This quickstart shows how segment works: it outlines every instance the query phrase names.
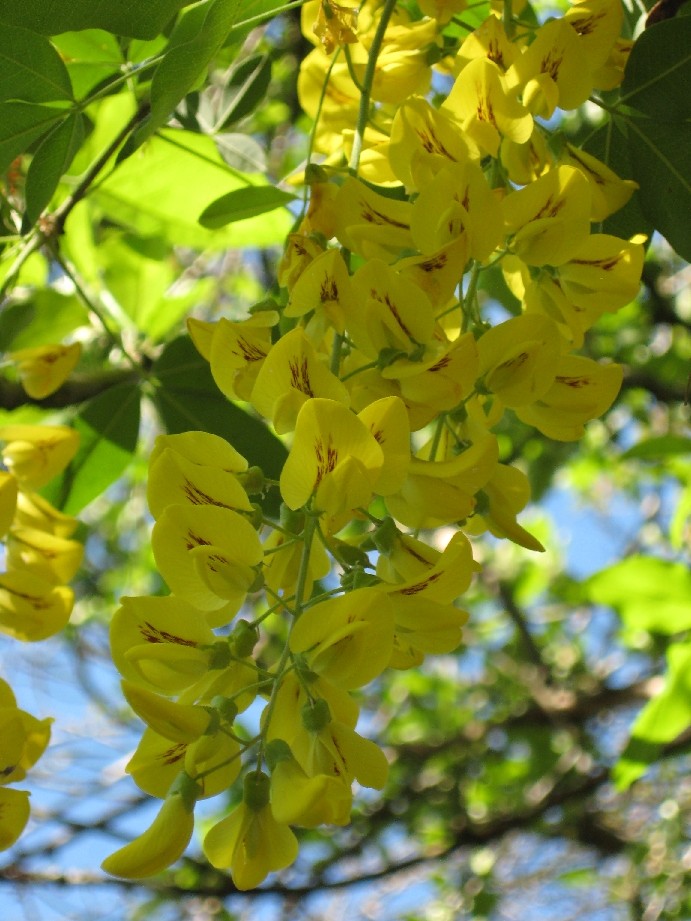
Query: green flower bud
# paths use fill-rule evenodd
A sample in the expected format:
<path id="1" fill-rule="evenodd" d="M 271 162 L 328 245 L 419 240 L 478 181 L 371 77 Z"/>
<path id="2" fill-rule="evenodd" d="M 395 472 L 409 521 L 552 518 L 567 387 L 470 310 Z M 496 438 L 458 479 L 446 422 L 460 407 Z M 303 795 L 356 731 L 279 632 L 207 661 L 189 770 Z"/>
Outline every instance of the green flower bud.
<path id="1" fill-rule="evenodd" d="M 320 698 L 311 703 L 305 704 L 301 711 L 301 716 L 303 725 L 308 731 L 316 733 L 320 731 L 331 722 L 331 716 L 330 709 L 326 700 Z"/>
<path id="2" fill-rule="evenodd" d="M 258 812 L 267 806 L 269 802 L 270 792 L 270 778 L 260 770 L 249 772 L 244 778 L 243 799 L 248 808 Z"/>

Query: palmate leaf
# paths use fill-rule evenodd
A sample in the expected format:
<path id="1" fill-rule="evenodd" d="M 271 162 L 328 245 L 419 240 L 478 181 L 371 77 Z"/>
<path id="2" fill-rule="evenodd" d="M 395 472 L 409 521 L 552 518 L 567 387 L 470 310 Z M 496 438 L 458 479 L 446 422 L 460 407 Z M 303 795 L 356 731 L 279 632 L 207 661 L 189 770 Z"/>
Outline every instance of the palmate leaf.
<path id="1" fill-rule="evenodd" d="M 171 434 L 196 430 L 201 430 L 219 435 L 227 440 L 253 465 L 259 465 L 267 476 L 278 479 L 288 452 L 283 443 L 270 432 L 263 422 L 226 399 L 216 386 L 207 363 L 199 354 L 188 337 L 181 337 L 169 343 L 154 366 L 153 373 L 159 382 L 154 398 L 158 411 L 167 431 Z M 268 514 L 278 514 L 279 499 L 273 489 L 263 504 Z"/>
<path id="2" fill-rule="evenodd" d="M 22 0 L 21 4 L 14 0 L 0 0 L 0 19 L 15 25 L 22 25 L 42 34 L 51 35 L 93 28 L 100 28 L 120 35 L 142 39 L 151 39 L 159 34 L 180 8 L 188 4 L 190 0 L 108 0 Z"/>

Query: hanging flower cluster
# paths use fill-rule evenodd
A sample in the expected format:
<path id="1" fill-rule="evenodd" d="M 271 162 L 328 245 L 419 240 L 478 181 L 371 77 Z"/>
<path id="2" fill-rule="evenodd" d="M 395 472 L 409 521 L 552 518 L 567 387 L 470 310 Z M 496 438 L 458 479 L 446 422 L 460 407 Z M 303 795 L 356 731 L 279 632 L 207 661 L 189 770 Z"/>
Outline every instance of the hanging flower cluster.
<path id="1" fill-rule="evenodd" d="M 0 471 L 0 538 L 4 540 L 5 566 L 0 575 L 0 631 L 22 641 L 35 642 L 58 633 L 68 623 L 74 600 L 73 592 L 67 585 L 80 566 L 83 550 L 81 543 L 70 538 L 79 522 L 57 510 L 37 492 L 65 468 L 76 452 L 79 436 L 73 429 L 60 426 L 8 425 L 0 427 L 1 456 L 5 470 Z M 6 784 L 24 780 L 27 771 L 40 757 L 49 741 L 51 720 L 38 720 L 18 707 L 13 693 L 8 684 L 0 678 L 0 721 L 2 725 L 2 761 L 0 775 L 0 850 L 9 847 L 17 840 L 29 818 L 28 792 L 5 788 Z"/>
<path id="2" fill-rule="evenodd" d="M 141 789 L 164 801 L 151 829 L 104 861 L 112 874 L 140 878 L 165 868 L 182 854 L 192 836 L 194 801 L 224 792 L 241 777 L 235 808 L 205 834 L 204 851 L 214 867 L 229 869 L 237 888 L 249 889 L 297 857 L 294 827 L 348 823 L 354 782 L 379 790 L 386 784 L 387 760 L 378 746 L 358 733 L 357 691 L 389 669 L 407 669 L 458 647 L 467 614 L 456 606 L 476 569 L 467 535 L 490 533 L 537 552 L 544 548 L 516 519 L 529 500 L 528 479 L 518 468 L 500 462 L 496 428 L 508 412 L 551 439 L 574 440 L 612 404 L 621 383 L 622 369 L 575 353 L 598 316 L 628 304 L 638 290 L 643 258 L 642 244 L 591 231 L 592 226 L 622 206 L 635 188 L 588 154 L 554 140 L 543 119 L 581 105 L 595 88 L 612 88 L 623 76 L 620 0 L 583 0 L 562 17 L 531 29 L 491 16 L 459 45 L 443 30 L 465 7 L 463 0 L 424 0 L 417 21 L 391 0 L 355 5 L 322 0 L 303 5 L 303 33 L 317 45 L 301 65 L 298 85 L 302 107 L 314 118 L 313 148 L 324 160 L 307 168 L 308 208 L 287 244 L 278 271 L 284 297 L 274 310 L 260 304 L 245 321 L 189 322 L 190 334 L 226 397 L 247 402 L 292 446 L 277 484 L 270 483 L 224 440 L 203 432 L 159 437 L 151 459 L 149 489 L 154 559 L 172 594 L 166 597 L 125 598 L 112 621 L 111 643 L 126 698 L 147 727 L 127 769 Z M 522 312 L 492 326 L 482 314 L 477 293 L 482 271 L 498 262 Z M 284 504 L 280 522 L 269 521 L 251 497 L 277 485 Z M 443 527 L 451 534 L 442 550 L 418 532 Z M 449 88 L 439 106 L 429 101 L 432 80 Z M 236 617 L 250 596 L 254 620 Z"/>

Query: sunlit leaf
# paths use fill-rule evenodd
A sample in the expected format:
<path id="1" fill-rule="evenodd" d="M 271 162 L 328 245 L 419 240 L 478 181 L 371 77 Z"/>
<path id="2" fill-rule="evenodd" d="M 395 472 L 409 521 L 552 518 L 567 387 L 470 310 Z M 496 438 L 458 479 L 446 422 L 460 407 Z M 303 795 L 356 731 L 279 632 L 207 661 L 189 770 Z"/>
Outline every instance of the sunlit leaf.
<path id="1" fill-rule="evenodd" d="M 131 0 L 110 0 L 106 2 L 96 2 L 90 0 L 23 0 L 20 4 L 14 0 L 0 0 L 0 18 L 10 23 L 29 27 L 40 33 L 51 35 L 69 31 L 96 28 L 104 29 L 117 34 L 144 39 L 153 38 L 162 30 L 179 9 L 187 4 L 190 0 L 148 0 L 144 3 L 131 2 Z"/>
<path id="2" fill-rule="evenodd" d="M 592 576 L 583 586 L 588 598 L 594 602 L 612 607 L 619 613 L 626 626 L 633 630 L 645 630 L 656 633 L 671 635 L 691 628 L 691 573 L 686 565 L 652 557 L 632 556 Z"/>
<path id="3" fill-rule="evenodd" d="M 213 229 L 222 227 L 229 223 L 245 220 L 274 210 L 294 200 L 295 196 L 280 190 L 272 186 L 251 186 L 230 192 L 215 201 L 205 208 L 199 218 L 199 222 L 205 227 Z"/>

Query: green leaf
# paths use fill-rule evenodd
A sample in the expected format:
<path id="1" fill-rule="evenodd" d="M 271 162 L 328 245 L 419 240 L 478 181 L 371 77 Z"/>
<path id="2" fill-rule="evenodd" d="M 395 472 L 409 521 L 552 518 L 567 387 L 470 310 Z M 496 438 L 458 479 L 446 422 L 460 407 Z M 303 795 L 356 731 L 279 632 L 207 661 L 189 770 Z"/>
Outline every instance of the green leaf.
<path id="1" fill-rule="evenodd" d="M 120 35 L 150 40 L 159 34 L 181 7 L 185 6 L 189 0 L 108 0 L 24 0 L 20 3 L 15 0 L 0 0 L 0 18 L 9 23 L 27 26 L 38 32 L 48 35 L 94 28 L 99 28 Z"/>
<path id="2" fill-rule="evenodd" d="M 621 90 L 620 104 L 633 107 L 658 122 L 669 122 L 676 124 L 691 117 L 691 108 L 689 102 L 689 88 L 691 84 L 691 18 L 681 17 L 659 23 L 652 28 L 644 30 L 634 44 L 627 62 Z"/>
<path id="3" fill-rule="evenodd" d="M 662 692 L 647 704 L 639 714 L 632 727 L 631 738 L 613 772 L 613 778 L 620 789 L 628 786 L 636 779 L 644 774 L 647 767 L 659 757 L 663 745 L 674 740 L 691 725 L 691 642 L 671 645 L 668 650 L 668 672 Z"/>
<path id="4" fill-rule="evenodd" d="M 77 454 L 60 478 L 48 487 L 48 499 L 56 503 L 67 514 L 75 515 L 101 494 L 120 477 L 130 464 L 137 445 L 140 421 L 140 395 L 139 384 L 123 383 L 112 387 L 87 402 L 76 417 L 72 426 L 80 433 L 80 444 Z"/>
<path id="5" fill-rule="evenodd" d="M 214 382 L 207 362 L 200 356 L 188 337 L 179 337 L 167 346 L 153 367 L 153 375 L 160 381 L 155 393 L 155 403 L 168 433 L 202 430 L 216 434 L 228 440 L 251 464 L 260 466 L 268 477 L 278 479 L 288 452 L 281 441 L 272 434 L 262 421 L 226 399 Z M 274 515 L 278 513 L 280 498 L 272 489 L 264 506 L 268 513 Z"/>
<path id="6" fill-rule="evenodd" d="M 241 0 L 204 0 L 186 10 L 181 16 L 170 38 L 169 47 L 154 74 L 151 86 L 151 114 L 137 133 L 135 144 L 140 142 L 158 128 L 166 123 L 178 104 L 205 74 L 209 65 L 223 45 L 228 33 L 239 17 L 242 5 Z"/>
<path id="7" fill-rule="evenodd" d="M 276 215 L 270 222 L 257 218 L 236 228 L 212 232 L 198 225 L 198 216 L 220 194 L 246 186 L 250 178 L 231 170 L 224 162 L 210 137 L 174 129 L 164 129 L 144 145 L 135 157 L 123 162 L 94 192 L 91 198 L 103 211 L 106 217 L 131 229 L 139 236 L 163 237 L 172 245 L 219 250 L 231 246 L 241 247 L 274 245 L 281 242 L 293 221 L 289 214 Z"/>
<path id="8" fill-rule="evenodd" d="M 58 52 L 48 40 L 34 31 L 4 22 L 0 31 L 0 100 L 22 100 L 27 102 L 40 103 L 72 99 L 72 87 L 66 67 Z M 2 19 L 2 8 L 0 4 L 0 19 Z"/>
<path id="9" fill-rule="evenodd" d="M 34 291 L 28 300 L 7 304 L 0 313 L 0 350 L 5 351 L 31 347 L 59 342 L 76 328 L 89 323 L 88 313 L 82 303 L 76 296 L 61 294 L 50 287 Z"/>
<path id="10" fill-rule="evenodd" d="M 67 170 L 84 138 L 84 118 L 79 112 L 69 116 L 45 137 L 36 151 L 27 172 L 25 191 L 26 207 L 22 229 L 25 234 L 38 218 L 51 199 L 62 176 Z"/>
<path id="11" fill-rule="evenodd" d="M 253 111 L 265 95 L 271 80 L 271 60 L 266 54 L 256 54 L 245 59 L 232 71 L 223 94 L 222 110 L 219 114 L 215 128 L 221 132 Z"/>
<path id="12" fill-rule="evenodd" d="M 626 179 L 634 178 L 626 126 L 622 120 L 616 118 L 610 120 L 593 134 L 584 146 L 585 150 L 602 161 L 621 178 Z M 601 232 L 627 239 L 638 233 L 645 233 L 650 239 L 654 229 L 654 222 L 644 214 L 641 203 L 640 190 L 636 190 L 624 207 L 608 217 L 601 223 Z"/>
<path id="13" fill-rule="evenodd" d="M 588 598 L 596 603 L 610 606 L 619 613 L 626 626 L 633 630 L 644 630 L 655 633 L 671 635 L 691 628 L 691 573 L 686 565 L 652 557 L 632 556 L 590 577 L 583 586 Z"/>
<path id="14" fill-rule="evenodd" d="M 640 184 L 640 199 L 643 212 L 683 259 L 691 260 L 691 236 L 688 219 L 691 209 L 691 174 L 689 170 L 689 151 L 691 147 L 691 123 L 674 124 L 640 119 L 630 119 L 627 123 L 634 179 Z"/>
<path id="15" fill-rule="evenodd" d="M 621 455 L 623 460 L 632 459 L 657 460 L 681 454 L 691 454 L 691 438 L 682 436 L 666 435 L 646 439 L 633 446 Z"/>
<path id="16" fill-rule="evenodd" d="M 15 158 L 25 151 L 54 125 L 65 118 L 65 110 L 56 106 L 36 104 L 19 101 L 0 102 L 0 172 L 4 172 Z"/>
<path id="17" fill-rule="evenodd" d="M 88 29 L 80 32 L 67 32 L 59 35 L 53 39 L 53 44 L 57 47 L 68 70 L 75 97 L 80 99 L 87 95 L 93 88 L 104 80 L 120 74 L 124 58 L 122 50 L 115 36 L 101 29 Z M 127 60 L 134 62 L 129 54 Z"/>
<path id="18" fill-rule="evenodd" d="M 199 222 L 205 227 L 212 229 L 220 228 L 230 223 L 243 220 L 263 214 L 285 205 L 289 202 L 295 200 L 295 196 L 270 186 L 251 186 L 230 192 L 210 204 L 202 213 L 199 218 Z"/>
<path id="19" fill-rule="evenodd" d="M 249 135 L 238 133 L 224 133 L 213 135 L 214 142 L 224 161 L 233 169 L 248 173 L 257 173 L 266 171 L 266 157 L 263 149 L 257 141 Z"/>

